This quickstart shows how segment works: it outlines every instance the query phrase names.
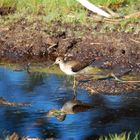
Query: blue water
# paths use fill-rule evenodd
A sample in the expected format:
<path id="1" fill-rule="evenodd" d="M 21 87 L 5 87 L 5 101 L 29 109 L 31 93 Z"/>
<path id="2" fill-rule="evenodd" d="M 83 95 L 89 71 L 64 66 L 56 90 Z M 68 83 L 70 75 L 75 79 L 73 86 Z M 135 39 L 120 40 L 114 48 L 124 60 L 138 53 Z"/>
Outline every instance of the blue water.
<path id="1" fill-rule="evenodd" d="M 99 137 L 101 135 L 107 135 L 111 133 L 131 132 L 134 133 L 140 131 L 140 93 L 123 94 L 118 96 L 104 95 L 102 94 L 91 96 L 85 91 L 81 89 L 78 89 L 77 94 L 78 94 L 77 99 L 87 103 L 91 103 L 94 107 L 92 109 L 82 112 L 76 114 L 68 115 L 64 121 L 60 122 L 55 118 L 48 118 L 43 115 L 51 109 L 56 108 L 61 108 L 65 102 L 71 100 L 73 96 L 73 92 L 71 82 L 67 76 L 60 76 L 53 74 L 34 73 L 30 73 L 30 74 L 25 71 L 14 71 L 11 69 L 7 69 L 3 67 L 0 67 L 0 96 L 11 102 L 24 103 L 30 103 L 32 106 L 20 107 L 16 107 L 0 106 L 0 132 L 2 136 L 5 133 L 10 133 L 17 132 L 20 136 L 39 137 L 43 139 L 48 138 L 56 138 L 62 140 L 72 139 L 75 140 L 94 139 Z"/>

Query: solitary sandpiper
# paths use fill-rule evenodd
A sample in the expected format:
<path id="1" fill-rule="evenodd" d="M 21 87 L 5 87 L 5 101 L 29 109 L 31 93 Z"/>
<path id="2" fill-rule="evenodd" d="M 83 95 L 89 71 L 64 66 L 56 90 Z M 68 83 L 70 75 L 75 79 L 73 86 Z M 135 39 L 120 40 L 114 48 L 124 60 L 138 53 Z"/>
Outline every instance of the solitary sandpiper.
<path id="1" fill-rule="evenodd" d="M 70 61 L 64 61 L 63 57 L 57 57 L 55 63 L 53 64 L 59 64 L 60 69 L 66 74 L 69 75 L 73 75 L 74 77 L 74 86 L 73 84 L 74 91 L 74 95 L 76 95 L 76 84 L 75 75 L 79 74 L 83 74 L 87 69 L 88 67 L 94 60 L 90 62 L 86 63 L 88 62 L 81 62 L 76 60 Z"/>

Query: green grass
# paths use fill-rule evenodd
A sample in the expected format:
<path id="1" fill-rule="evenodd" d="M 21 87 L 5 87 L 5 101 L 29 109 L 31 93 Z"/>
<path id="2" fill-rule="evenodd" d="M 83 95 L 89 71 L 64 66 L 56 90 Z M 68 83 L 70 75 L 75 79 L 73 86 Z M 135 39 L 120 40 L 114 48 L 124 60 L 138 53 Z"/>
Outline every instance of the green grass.
<path id="1" fill-rule="evenodd" d="M 93 0 L 89 0 L 90 2 L 100 5 L 108 6 L 112 4 L 116 4 L 125 3 L 127 1 L 125 0 L 97 0 L 99 1 Z"/>
<path id="2" fill-rule="evenodd" d="M 92 25 L 98 23 L 93 16 L 87 16 L 88 14 L 88 10 L 86 9 L 79 3 L 75 0 L 0 0 L 0 7 L 5 6 L 9 6 L 16 7 L 16 13 L 14 14 L 8 15 L 8 19 L 4 18 L 5 19 L 0 18 L 0 22 L 5 25 L 5 22 L 14 22 L 12 21 L 22 18 L 20 17 L 25 17 L 29 19 L 28 16 L 31 19 L 36 16 L 40 17 L 42 16 L 45 21 L 45 22 L 50 23 L 53 21 L 60 21 L 63 23 L 76 23 L 89 24 L 91 23 Z M 120 4 L 121 6 L 117 8 L 117 11 L 114 11 L 121 16 L 124 16 L 136 12 L 140 6 L 140 0 L 92 0 L 88 0 L 90 1 L 96 5 L 100 5 L 104 7 L 109 7 L 110 9 L 110 5 L 115 5 Z M 101 32 L 105 32 L 109 31 L 114 32 L 114 30 L 126 32 L 133 32 L 134 29 L 138 33 L 140 30 L 139 24 L 140 20 L 136 18 L 132 18 L 130 19 L 125 19 L 123 20 L 117 25 L 113 23 L 104 23 L 100 30 Z M 131 23 L 137 23 L 133 25 Z"/>
<path id="3" fill-rule="evenodd" d="M 49 15 L 51 11 L 52 12 L 56 14 L 65 15 L 74 13 L 78 13 L 82 11 L 82 12 L 86 12 L 86 10 L 82 7 L 80 3 L 79 3 L 75 0 L 0 0 L 0 6 L 15 6 L 17 7 L 17 11 L 22 12 L 24 10 L 30 13 L 39 14 L 43 13 L 47 15 L 48 13 Z M 140 2 L 140 0 L 97 0 L 89 0 L 93 3 L 97 5 L 101 5 L 107 7 L 111 5 L 119 4 L 123 4 L 124 7 L 125 5 L 125 9 L 124 11 L 128 12 L 128 13 L 133 11 L 134 9 L 135 11 L 135 6 L 138 7 L 135 4 Z"/>
<path id="4" fill-rule="evenodd" d="M 120 133 L 122 134 L 117 135 L 119 134 L 113 134 L 115 135 L 112 134 L 108 136 L 102 136 L 98 139 L 101 140 L 132 140 L 133 137 L 133 140 L 139 140 L 140 135 L 138 134 L 140 133 L 138 133 L 133 136 L 131 136 L 131 133 L 125 134 L 127 133 Z"/>

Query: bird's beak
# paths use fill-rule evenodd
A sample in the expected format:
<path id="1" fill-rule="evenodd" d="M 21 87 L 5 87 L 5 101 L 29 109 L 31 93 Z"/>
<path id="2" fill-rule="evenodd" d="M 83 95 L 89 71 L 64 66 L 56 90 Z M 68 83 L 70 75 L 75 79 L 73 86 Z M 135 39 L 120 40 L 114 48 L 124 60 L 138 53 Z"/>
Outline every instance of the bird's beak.
<path id="1" fill-rule="evenodd" d="M 51 65 L 55 65 L 57 63 L 55 62 Z"/>
<path id="2" fill-rule="evenodd" d="M 54 63 L 48 66 L 49 69 L 50 67 L 55 65 L 56 63 L 55 61 Z"/>

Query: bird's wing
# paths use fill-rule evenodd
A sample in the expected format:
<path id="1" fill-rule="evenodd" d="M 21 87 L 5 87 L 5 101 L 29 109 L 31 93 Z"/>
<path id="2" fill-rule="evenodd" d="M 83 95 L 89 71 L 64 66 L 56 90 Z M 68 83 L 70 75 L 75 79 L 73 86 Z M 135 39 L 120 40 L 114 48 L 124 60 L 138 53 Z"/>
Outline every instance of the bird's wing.
<path id="1" fill-rule="evenodd" d="M 79 104 L 75 104 L 77 105 L 73 106 L 73 108 L 72 108 L 74 113 L 83 112 L 89 109 L 93 108 L 94 107 L 90 104 L 84 103 L 82 104 L 83 103 Z"/>
<path id="2" fill-rule="evenodd" d="M 68 66 L 72 69 L 73 72 L 77 72 L 83 69 L 88 66 L 88 64 L 82 63 L 81 63 L 78 61 L 71 61 L 67 62 Z"/>
<path id="3" fill-rule="evenodd" d="M 73 72 L 77 72 L 85 68 L 91 64 L 91 62 L 85 62 L 73 61 L 75 63 L 71 63 L 74 65 L 71 65 L 71 68 Z M 92 62 L 93 62 L 93 61 L 92 60 Z"/>

